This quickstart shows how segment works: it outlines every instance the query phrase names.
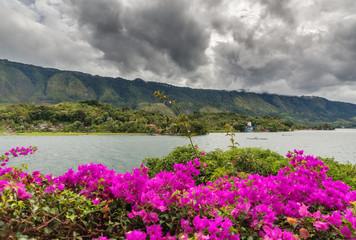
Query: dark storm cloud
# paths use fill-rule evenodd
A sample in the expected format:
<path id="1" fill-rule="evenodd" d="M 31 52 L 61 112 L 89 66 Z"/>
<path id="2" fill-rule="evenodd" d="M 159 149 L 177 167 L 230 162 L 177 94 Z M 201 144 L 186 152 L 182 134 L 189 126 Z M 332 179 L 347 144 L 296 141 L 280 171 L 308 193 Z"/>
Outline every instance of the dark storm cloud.
<path id="1" fill-rule="evenodd" d="M 90 30 L 88 37 L 90 42 L 97 48 L 103 51 L 105 58 L 117 62 L 122 71 L 142 69 L 154 71 L 158 74 L 165 72 L 163 68 L 171 67 L 172 63 L 176 65 L 176 69 L 187 71 L 193 71 L 200 66 L 206 64 L 206 58 L 205 51 L 209 43 L 209 35 L 189 13 L 187 10 L 188 6 L 182 1 L 174 1 L 161 0 L 157 1 L 152 1 L 144 7 L 126 7 L 118 1 L 93 1 L 89 3 L 86 1 L 73 1 L 76 7 L 76 13 L 79 14 L 79 22 L 81 26 Z"/>
<path id="2" fill-rule="evenodd" d="M 263 7 L 264 5 L 264 11 L 262 16 L 263 18 L 274 17 L 280 18 L 286 21 L 290 24 L 293 24 L 295 20 L 293 10 L 291 6 L 289 6 L 291 1 L 287 0 L 280 1 L 272 0 L 259 0 L 259 2 Z"/>
<path id="3" fill-rule="evenodd" d="M 356 9 L 355 3 L 349 0 L 341 0 L 337 4 L 331 0 L 303 2 L 292 0 L 280 1 L 270 0 L 248 1 L 205 1 L 199 0 L 191 2 L 183 1 L 155 0 L 126 4 L 121 1 L 94 1 L 90 3 L 86 1 L 72 1 L 76 5 L 80 25 L 84 29 L 89 29 L 87 37 L 92 45 L 103 52 L 105 58 L 116 63 L 122 73 L 149 72 L 156 76 L 166 78 L 168 82 L 179 84 L 183 82 L 191 86 L 221 88 L 240 88 L 288 94 L 298 93 L 315 94 L 333 86 L 337 88 L 343 82 L 355 84 L 356 74 L 355 66 L 356 30 L 355 17 L 346 18 Z M 214 34 L 219 36 L 214 40 Z M 285 85 L 279 88 L 280 83 Z"/>
<path id="4" fill-rule="evenodd" d="M 260 91 L 269 86 L 273 86 L 265 91 L 289 94 L 296 92 L 302 92 L 306 94 L 316 94 L 320 92 L 326 93 L 321 89 L 333 86 L 336 90 L 344 82 L 355 84 L 356 80 L 355 56 L 356 50 L 356 31 L 355 16 L 346 17 L 353 12 L 348 8 L 356 9 L 355 3 L 348 5 L 349 1 L 341 1 L 336 5 L 329 1 L 332 7 L 327 7 L 328 3 L 312 2 L 307 5 L 299 7 L 296 1 L 284 1 L 260 0 L 259 14 L 251 17 L 251 22 L 244 19 L 255 4 L 248 5 L 245 15 L 228 17 L 223 16 L 214 22 L 220 23 L 213 26 L 218 32 L 232 35 L 232 41 L 219 43 L 214 48 L 214 62 L 219 70 L 218 76 L 222 76 L 225 86 L 233 85 Z M 275 88 L 277 82 L 288 83 L 288 91 L 284 88 Z"/>
<path id="5" fill-rule="evenodd" d="M 236 21 L 230 24 L 230 29 L 225 31 L 230 32 L 234 42 L 224 43 L 220 43 L 214 48 L 215 56 L 215 63 L 224 71 L 223 75 L 231 75 L 231 77 L 224 79 L 237 79 L 243 87 L 257 85 L 264 82 L 273 81 L 277 78 L 288 77 L 288 73 L 292 67 L 293 61 L 290 60 L 292 49 L 289 43 L 290 30 L 279 28 L 270 28 L 267 26 L 269 23 L 261 19 L 253 26 L 248 27 L 241 21 Z M 230 81 L 228 85 L 232 83 Z"/>
<path id="6" fill-rule="evenodd" d="M 356 26 L 356 16 L 348 19 L 344 19 L 335 26 L 335 31 L 333 36 L 329 39 L 330 47 L 329 45 L 330 56 L 334 59 L 335 63 L 333 69 L 336 77 L 342 81 L 356 81 Z"/>
<path id="7" fill-rule="evenodd" d="M 170 1 L 164 0 L 156 2 L 146 9 L 141 9 L 131 13 L 127 17 L 128 28 L 134 37 L 142 40 L 163 53 L 167 52 L 171 59 L 181 67 L 189 71 L 196 69 L 199 66 L 206 63 L 206 57 L 204 52 L 208 46 L 209 42 L 209 36 L 205 30 L 189 14 L 183 1 Z"/>
<path id="8" fill-rule="evenodd" d="M 11 0 L 0 1 L 0 16 L 2 16 L 2 21 L 0 21 L 0 58 L 47 67 L 53 67 L 61 69 L 89 72 L 95 74 L 111 74 L 116 71 L 105 67 L 111 63 L 104 62 L 99 58 L 101 53 L 81 39 L 75 28 L 75 24 L 65 13 L 68 9 L 66 5 L 62 4 L 60 0 L 23 1 Z"/>
<path id="9" fill-rule="evenodd" d="M 316 37 L 314 40 L 309 39 L 305 39 L 309 46 L 304 45 L 300 55 L 295 55 L 300 57 L 295 59 L 298 67 L 297 71 L 293 74 L 297 77 L 293 78 L 298 80 L 297 86 L 308 91 L 318 91 L 318 89 L 325 87 L 333 86 L 336 88 L 347 83 L 356 83 L 356 20 L 355 16 L 350 18 L 342 18 L 338 19 L 333 23 L 328 25 L 328 28 L 326 33 Z"/>
<path id="10" fill-rule="evenodd" d="M 1 58 L 46 66 L 82 71 L 95 74 L 133 79 L 138 77 L 150 81 L 166 82 L 182 86 L 235 90 L 241 88 L 259 92 L 319 95 L 341 100 L 356 102 L 356 0 L 313 0 L 309 1 L 291 0 L 280 1 L 274 0 L 149 0 L 2 0 L 0 4 L 0 14 L 6 21 L 0 21 L 0 54 Z"/>
<path id="11" fill-rule="evenodd" d="M 20 0 L 21 2 L 28 5 L 33 4 L 37 1 L 35 0 Z"/>

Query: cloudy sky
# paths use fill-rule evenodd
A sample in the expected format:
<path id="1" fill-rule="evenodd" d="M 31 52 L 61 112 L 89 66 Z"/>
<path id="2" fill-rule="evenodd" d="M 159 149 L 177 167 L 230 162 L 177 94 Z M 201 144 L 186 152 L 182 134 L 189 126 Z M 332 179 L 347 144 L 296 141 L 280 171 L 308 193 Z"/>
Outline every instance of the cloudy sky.
<path id="1" fill-rule="evenodd" d="M 356 0 L 350 0 L 200 0 L 0 0 L 0 59 L 4 59 L 48 67 L 86 72 L 95 75 L 119 77 L 130 79 L 141 78 L 147 81 L 165 82 L 173 85 L 200 88 L 235 90 L 244 89 L 249 91 L 275 93 L 287 95 L 309 95 L 320 96 L 333 100 L 356 103 Z"/>

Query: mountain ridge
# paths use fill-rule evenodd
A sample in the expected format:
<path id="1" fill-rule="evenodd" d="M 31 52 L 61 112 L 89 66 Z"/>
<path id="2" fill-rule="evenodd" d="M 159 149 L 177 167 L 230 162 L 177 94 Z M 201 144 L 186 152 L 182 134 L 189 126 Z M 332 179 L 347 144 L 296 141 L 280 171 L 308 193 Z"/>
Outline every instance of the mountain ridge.
<path id="1" fill-rule="evenodd" d="M 120 107 L 129 107 L 133 109 L 147 109 L 159 111 L 169 111 L 169 106 L 163 109 L 158 100 L 153 96 L 153 92 L 157 90 L 163 91 L 177 101 L 186 113 L 197 111 L 205 112 L 230 111 L 254 116 L 271 115 L 277 115 L 286 119 L 301 123 L 335 122 L 339 125 L 356 126 L 356 104 L 328 100 L 320 97 L 279 95 L 266 93 L 255 93 L 243 91 L 236 91 L 205 89 L 198 89 L 187 87 L 179 87 L 164 83 L 146 81 L 142 79 L 128 80 L 121 78 L 103 77 L 77 71 L 65 71 L 53 68 L 46 68 L 38 66 L 10 61 L 3 59 L 0 63 L 0 104 L 6 104 L 32 102 L 39 104 L 47 103 L 52 104 L 67 101 L 71 102 L 90 99 L 94 99 Z"/>

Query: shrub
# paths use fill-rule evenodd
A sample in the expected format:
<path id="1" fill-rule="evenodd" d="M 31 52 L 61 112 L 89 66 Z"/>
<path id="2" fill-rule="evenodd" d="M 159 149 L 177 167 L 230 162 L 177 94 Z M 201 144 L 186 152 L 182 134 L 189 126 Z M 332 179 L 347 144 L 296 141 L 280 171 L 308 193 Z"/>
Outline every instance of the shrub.
<path id="1" fill-rule="evenodd" d="M 225 151 L 218 149 L 206 153 L 200 157 L 201 164 L 207 164 L 207 166 L 195 180 L 199 183 L 205 183 L 226 175 L 229 176 L 233 176 L 238 173 L 257 174 L 265 176 L 272 175 L 276 175 L 280 169 L 288 165 L 289 159 L 275 152 L 258 148 L 232 148 L 232 149 Z M 163 158 L 147 158 L 142 162 L 147 166 L 149 176 L 153 177 L 158 173 L 162 171 L 172 171 L 175 163 L 185 163 L 194 159 L 196 155 L 190 146 L 181 146 L 175 148 L 173 151 Z M 332 158 L 318 158 L 330 168 L 326 175 L 334 180 L 338 180 L 346 183 L 352 190 L 356 190 L 356 165 L 349 163 L 345 164 L 337 162 Z"/>
<path id="2" fill-rule="evenodd" d="M 236 172 L 242 172 L 259 174 L 265 176 L 271 175 L 276 175 L 280 168 L 288 165 L 288 159 L 276 153 L 269 150 L 265 150 L 258 148 L 235 148 L 225 151 L 223 151 L 218 149 L 207 153 L 201 156 L 200 160 L 202 164 L 207 164 L 207 166 L 196 179 L 200 183 L 206 183 L 207 181 L 214 180 L 225 175 L 231 176 L 236 174 Z M 149 176 L 153 177 L 158 173 L 162 171 L 172 171 L 174 163 L 185 163 L 194 159 L 195 158 L 195 154 L 191 147 L 187 146 L 182 146 L 176 148 L 166 156 L 160 159 L 158 158 L 146 158 L 143 162 L 147 167 Z"/>
<path id="3" fill-rule="evenodd" d="M 10 156 L 16 157 L 33 153 L 37 148 L 12 148 L 1 157 L 0 178 L 0 238 L 5 239 L 107 239 L 106 237 L 117 239 L 165 239 L 281 239 L 285 240 L 300 239 L 352 239 L 356 237 L 356 191 L 350 191 L 350 187 L 340 181 L 334 181 L 327 176 L 329 169 L 324 162 L 312 156 L 305 156 L 302 151 L 296 151 L 286 154 L 290 161 L 288 166 L 281 168 L 276 175 L 242 174 L 220 177 L 201 185 L 194 180 L 203 172 L 209 173 L 209 165 L 196 158 L 183 164 L 174 164 L 172 171 L 162 171 L 151 177 L 147 174 L 148 170 L 144 165 L 130 173 L 121 174 L 109 169 L 101 164 L 90 164 L 79 166 L 77 173 L 71 169 L 63 175 L 55 178 L 50 175 L 43 176 L 38 170 L 30 174 L 19 168 L 5 168 Z M 212 154 L 202 152 L 201 157 L 207 161 L 223 160 L 214 164 L 221 166 L 238 156 L 238 152 L 234 148 L 232 152 L 216 151 Z M 261 156 L 268 158 L 272 153 L 262 152 Z M 183 155 L 176 155 L 183 160 Z M 253 160 L 259 156 L 255 153 Z"/>
<path id="4" fill-rule="evenodd" d="M 320 158 L 321 161 L 325 162 L 325 163 L 329 168 L 329 170 L 327 174 L 328 176 L 333 178 L 333 180 L 338 180 L 344 182 L 354 190 L 356 190 L 356 165 L 349 163 L 344 164 L 336 161 L 335 160 L 334 158 Z"/>

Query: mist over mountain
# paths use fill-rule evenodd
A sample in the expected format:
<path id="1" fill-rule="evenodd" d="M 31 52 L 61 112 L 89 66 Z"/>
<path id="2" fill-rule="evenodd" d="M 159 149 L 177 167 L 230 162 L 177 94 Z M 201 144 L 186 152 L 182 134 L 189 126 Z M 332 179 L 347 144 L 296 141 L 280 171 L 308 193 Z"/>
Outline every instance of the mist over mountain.
<path id="1" fill-rule="evenodd" d="M 163 91 L 182 105 L 182 110 L 188 113 L 196 111 L 205 112 L 217 112 L 230 111 L 254 116 L 271 115 L 277 115 L 283 118 L 299 123 L 313 123 L 332 122 L 339 126 L 356 126 L 356 104 L 331 101 L 320 97 L 301 97 L 262 93 L 263 94 L 240 91 L 208 90 L 204 89 L 194 89 L 186 87 L 178 87 L 164 83 L 148 82 L 141 79 L 131 80 L 120 78 L 101 77 L 79 72 L 54 69 L 13 62 L 6 60 L 0 60 L 0 105 L 32 102 L 38 104 L 46 103 L 51 104 L 67 101 L 77 101 L 89 99 L 94 99 L 120 107 L 128 107 L 132 109 L 141 109 L 171 113 L 169 106 L 164 106 L 152 94 L 157 90 Z"/>

